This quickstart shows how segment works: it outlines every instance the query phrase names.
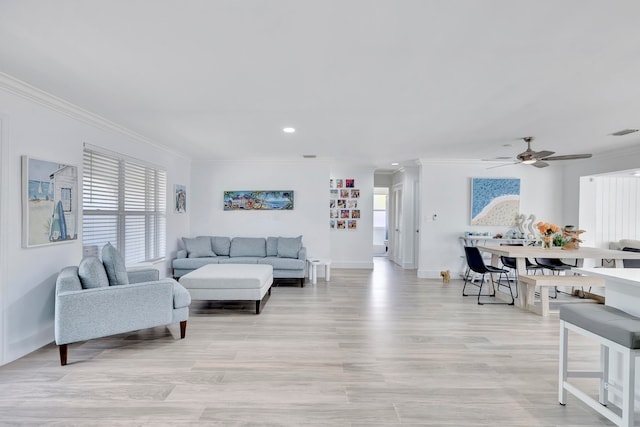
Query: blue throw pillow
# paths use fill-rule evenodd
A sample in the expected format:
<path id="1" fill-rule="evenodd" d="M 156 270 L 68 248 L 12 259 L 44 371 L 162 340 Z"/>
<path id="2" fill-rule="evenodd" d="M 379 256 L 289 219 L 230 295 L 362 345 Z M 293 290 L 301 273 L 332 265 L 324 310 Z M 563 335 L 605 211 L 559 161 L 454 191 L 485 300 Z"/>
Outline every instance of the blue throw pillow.
<path id="1" fill-rule="evenodd" d="M 278 255 L 278 250 L 277 252 L 278 244 L 278 237 L 267 237 L 266 244 L 266 256 L 269 257 L 274 257 Z"/>
<path id="2" fill-rule="evenodd" d="M 292 238 L 278 237 L 278 257 L 283 258 L 298 258 L 298 254 L 302 246 L 302 236 L 297 236 L 299 237 Z"/>
<path id="3" fill-rule="evenodd" d="M 183 238 L 184 245 L 187 252 L 187 257 L 189 258 L 212 257 L 216 256 L 211 247 L 211 238 L 204 236 L 193 238 Z"/>
<path id="4" fill-rule="evenodd" d="M 81 261 L 78 267 L 78 275 L 83 289 L 100 288 L 109 286 L 109 281 L 103 264 L 98 257 L 84 257 Z"/>
<path id="5" fill-rule="evenodd" d="M 129 284 L 128 276 L 124 259 L 120 253 L 108 242 L 102 249 L 102 259 L 110 285 L 112 286 L 117 285 L 125 285 Z"/>

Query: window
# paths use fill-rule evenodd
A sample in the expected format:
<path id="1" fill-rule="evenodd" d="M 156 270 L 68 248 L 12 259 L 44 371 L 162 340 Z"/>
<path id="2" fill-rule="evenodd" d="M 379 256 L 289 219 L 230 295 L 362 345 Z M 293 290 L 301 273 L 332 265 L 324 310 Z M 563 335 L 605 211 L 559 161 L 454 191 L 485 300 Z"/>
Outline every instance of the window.
<path id="1" fill-rule="evenodd" d="M 100 248 L 108 242 L 115 246 L 124 257 L 126 264 L 130 264 L 162 258 L 166 252 L 166 175 L 165 171 L 125 157 L 96 151 L 85 147 L 83 166 L 83 247 L 92 246 Z"/>

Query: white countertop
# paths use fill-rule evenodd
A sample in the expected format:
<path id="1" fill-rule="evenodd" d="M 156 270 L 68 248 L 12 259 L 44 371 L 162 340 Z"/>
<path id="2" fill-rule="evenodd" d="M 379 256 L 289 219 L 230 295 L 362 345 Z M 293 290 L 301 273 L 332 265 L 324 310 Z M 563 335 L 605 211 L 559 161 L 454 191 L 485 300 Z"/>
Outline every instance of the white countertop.
<path id="1" fill-rule="evenodd" d="M 606 279 L 615 279 L 616 281 L 636 286 L 640 286 L 640 268 L 572 268 L 572 271 L 588 275 L 592 275 L 602 277 Z"/>

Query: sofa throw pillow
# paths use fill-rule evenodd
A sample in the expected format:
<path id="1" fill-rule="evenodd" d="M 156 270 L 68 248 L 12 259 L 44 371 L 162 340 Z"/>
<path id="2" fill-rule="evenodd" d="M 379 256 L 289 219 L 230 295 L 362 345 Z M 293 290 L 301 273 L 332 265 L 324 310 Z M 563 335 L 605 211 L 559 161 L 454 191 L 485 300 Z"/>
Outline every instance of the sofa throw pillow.
<path id="1" fill-rule="evenodd" d="M 278 237 L 267 237 L 266 244 L 266 256 L 269 257 L 276 257 L 278 253 Z"/>
<path id="2" fill-rule="evenodd" d="M 230 237 L 224 237 L 216 236 L 212 237 L 213 247 L 213 251 L 219 256 L 229 256 L 230 253 L 231 239 Z"/>
<path id="3" fill-rule="evenodd" d="M 109 281 L 103 264 L 98 257 L 84 257 L 81 261 L 78 267 L 78 275 L 83 289 L 88 289 L 105 287 L 109 287 Z"/>
<path id="4" fill-rule="evenodd" d="M 109 282 L 110 286 L 121 285 L 125 285 L 129 284 L 128 276 L 124 260 L 121 254 L 109 242 L 102 248 L 102 259 Z"/>
<path id="5" fill-rule="evenodd" d="M 187 252 L 187 257 L 189 258 L 212 257 L 216 256 L 211 247 L 211 238 L 204 236 L 193 238 L 183 238 L 184 245 Z"/>
<path id="6" fill-rule="evenodd" d="M 283 258 L 297 258 L 300 250 L 302 246 L 302 236 L 297 236 L 299 237 L 292 238 L 278 237 L 278 257 Z"/>
<path id="7" fill-rule="evenodd" d="M 231 240 L 230 257 L 266 257 L 266 240 L 263 238 L 236 237 Z"/>

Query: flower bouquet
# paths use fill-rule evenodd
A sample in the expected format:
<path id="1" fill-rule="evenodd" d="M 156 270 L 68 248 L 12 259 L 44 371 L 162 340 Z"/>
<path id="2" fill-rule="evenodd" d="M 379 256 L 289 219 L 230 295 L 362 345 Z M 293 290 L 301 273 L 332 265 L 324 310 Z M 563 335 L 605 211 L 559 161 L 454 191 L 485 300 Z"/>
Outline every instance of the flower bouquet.
<path id="1" fill-rule="evenodd" d="M 545 248 L 551 248 L 554 240 L 554 235 L 561 232 L 562 228 L 554 224 L 544 222 L 540 221 L 536 225 L 540 234 L 541 232 L 542 246 Z"/>

